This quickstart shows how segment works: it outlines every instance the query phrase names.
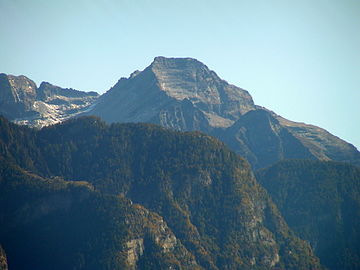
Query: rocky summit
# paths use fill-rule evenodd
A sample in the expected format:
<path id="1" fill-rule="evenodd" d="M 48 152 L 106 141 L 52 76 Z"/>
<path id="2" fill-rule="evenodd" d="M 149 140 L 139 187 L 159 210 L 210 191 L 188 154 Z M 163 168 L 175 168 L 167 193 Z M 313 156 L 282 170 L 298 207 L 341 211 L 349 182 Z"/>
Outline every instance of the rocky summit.
<path id="1" fill-rule="evenodd" d="M 117 84 L 101 97 L 96 105 L 88 114 L 98 115 L 108 122 L 149 122 L 159 124 L 165 127 L 181 130 L 209 130 L 216 127 L 226 128 L 230 126 L 243 114 L 255 108 L 254 102 L 247 91 L 229 84 L 218 77 L 214 71 L 209 70 L 207 66 L 192 58 L 174 58 L 156 57 L 151 65 L 142 72 L 135 72 L 128 78 L 121 78 Z"/>
<path id="2" fill-rule="evenodd" d="M 15 123 L 24 124 L 35 127 L 42 127 L 48 125 L 57 123 L 72 117 L 88 109 L 91 104 L 98 98 L 97 92 L 84 92 L 71 89 L 65 89 L 46 82 L 41 83 L 39 89 L 35 82 L 24 76 L 17 76 L 0 74 L 0 113 Z"/>

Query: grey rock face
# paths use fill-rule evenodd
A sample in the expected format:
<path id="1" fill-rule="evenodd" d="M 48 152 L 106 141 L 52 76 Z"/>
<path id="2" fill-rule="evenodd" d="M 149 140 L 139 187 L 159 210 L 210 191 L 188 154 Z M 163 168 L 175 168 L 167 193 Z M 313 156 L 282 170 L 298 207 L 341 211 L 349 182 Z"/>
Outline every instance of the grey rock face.
<path id="1" fill-rule="evenodd" d="M 0 74 L 0 113 L 6 117 L 12 119 L 20 117 L 24 117 L 35 113 L 32 109 L 32 105 L 36 98 L 36 84 L 25 76 L 17 76 L 19 77 L 4 74 Z"/>
<path id="2" fill-rule="evenodd" d="M 209 118 L 209 122 L 211 126 L 218 126 L 223 127 L 228 125 L 233 121 L 237 119 L 243 114 L 254 108 L 253 100 L 247 91 L 229 84 L 225 81 L 220 79 L 215 72 L 210 70 L 203 64 L 195 59 L 187 58 L 180 59 L 174 58 L 157 57 L 151 65 L 151 69 L 154 73 L 159 83 L 160 89 L 165 92 L 169 96 L 178 100 L 182 100 L 187 99 L 194 104 L 195 107 L 203 111 Z M 221 118 L 224 119 L 222 123 Z"/>
<path id="3" fill-rule="evenodd" d="M 126 223 L 129 230 L 134 238 L 133 238 L 126 242 L 126 262 L 130 269 L 144 269 L 139 267 L 140 261 L 145 259 L 152 252 L 151 250 L 157 249 L 163 258 L 161 259 L 168 269 L 176 269 L 180 264 L 185 269 L 197 270 L 202 269 L 197 263 L 194 257 L 183 245 L 176 237 L 162 217 L 155 213 L 138 204 L 133 204 L 126 218 Z"/>
<path id="4" fill-rule="evenodd" d="M 40 127 L 57 123 L 72 117 L 88 109 L 98 97 L 98 93 L 92 92 L 88 93 L 71 89 L 65 89 L 43 82 L 38 89 L 36 84 L 31 80 L 24 76 L 17 76 L 0 74 L 0 113 L 12 121 L 19 124 L 24 124 L 36 127 Z"/>
<path id="5" fill-rule="evenodd" d="M 0 247 L 0 270 L 8 270 L 7 258 L 5 252 L 1 246 Z"/>
<path id="6" fill-rule="evenodd" d="M 252 98 L 247 91 L 229 84 L 219 78 L 216 74 L 199 61 L 189 58 L 173 58 L 157 57 L 151 65 L 143 71 L 132 74 L 128 79 L 122 78 L 115 86 L 102 96 L 94 108 L 87 113 L 99 116 L 108 122 L 150 122 L 160 124 L 166 127 L 181 130 L 208 130 L 215 127 L 228 127 L 243 114 L 255 108 Z"/>

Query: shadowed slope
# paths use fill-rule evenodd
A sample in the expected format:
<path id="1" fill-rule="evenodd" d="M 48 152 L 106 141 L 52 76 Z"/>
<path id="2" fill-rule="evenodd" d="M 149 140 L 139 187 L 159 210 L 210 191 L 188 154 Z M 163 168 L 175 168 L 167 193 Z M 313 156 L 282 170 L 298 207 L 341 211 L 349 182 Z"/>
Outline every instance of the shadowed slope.
<path id="1" fill-rule="evenodd" d="M 246 161 L 231 152 L 218 140 L 200 133 L 184 133 L 166 130 L 149 124 L 116 124 L 109 126 L 95 118 L 85 118 L 68 121 L 63 124 L 42 129 L 29 139 L 28 145 L 38 151 L 24 151 L 24 157 L 19 160 L 19 164 L 44 176 L 60 176 L 70 180 L 87 181 L 103 194 L 120 194 L 162 216 L 167 224 L 188 251 L 194 255 L 198 264 L 206 269 L 282 269 L 320 269 L 319 263 L 306 243 L 296 238 L 288 228 L 266 193 L 257 183 Z M 16 147 L 12 148 L 2 139 L 4 154 L 9 160 L 15 153 Z M 4 125 L 1 134 L 14 134 L 21 128 L 11 125 Z M 14 136 L 11 145 L 18 144 L 26 148 L 23 141 Z M 28 159 L 34 160 L 33 152 L 41 156 L 40 162 L 27 163 Z"/>

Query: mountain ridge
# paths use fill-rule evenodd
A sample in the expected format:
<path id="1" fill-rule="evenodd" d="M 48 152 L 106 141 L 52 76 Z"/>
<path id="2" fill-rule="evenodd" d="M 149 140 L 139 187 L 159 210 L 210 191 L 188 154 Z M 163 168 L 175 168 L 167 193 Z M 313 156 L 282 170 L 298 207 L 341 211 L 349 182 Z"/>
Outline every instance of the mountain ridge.
<path id="1" fill-rule="evenodd" d="M 285 158 L 313 158 L 321 160 L 334 160 L 353 163 L 360 166 L 360 152 L 352 145 L 318 127 L 288 120 L 267 109 L 255 104 L 247 91 L 229 84 L 220 78 L 204 64 L 194 58 L 176 58 L 156 57 L 152 63 L 143 71 L 139 71 L 127 78 L 122 78 L 116 85 L 103 95 L 92 109 L 84 114 L 89 115 L 96 115 L 108 122 L 148 122 L 158 124 L 165 127 L 178 130 L 198 130 L 214 136 L 227 143 L 237 153 L 248 159 L 254 168 L 265 167 Z M 252 113 L 252 111 L 267 111 L 272 122 L 276 121 L 277 129 L 281 129 L 283 133 L 287 133 L 286 137 L 291 139 L 297 147 L 293 149 L 287 143 L 282 136 L 278 136 L 276 129 L 271 128 L 267 130 L 259 126 L 255 133 L 259 137 L 270 136 L 278 140 L 268 140 L 268 144 L 262 144 L 261 147 L 248 145 L 249 139 L 245 135 L 253 128 L 251 123 L 236 130 L 236 122 Z M 272 158 L 265 159 L 262 155 L 266 150 Z"/>
<path id="2" fill-rule="evenodd" d="M 39 87 L 30 79 L 23 75 L 17 76 L 0 73 L 0 114 L 17 123 L 40 128 L 50 124 L 54 124 L 75 116 L 80 113 L 88 109 L 94 102 L 99 95 L 95 92 L 85 92 L 68 88 L 63 88 L 51 84 L 47 82 L 42 82 Z"/>
<path id="3" fill-rule="evenodd" d="M 360 166 L 360 152 L 352 145 L 318 127 L 288 120 L 265 108 L 255 104 L 248 91 L 230 84 L 220 78 L 203 63 L 193 58 L 169 58 L 161 56 L 155 58 L 153 62 L 142 71 L 135 71 L 127 78 L 121 78 L 110 90 L 98 97 L 89 95 L 77 105 L 77 99 L 70 100 L 63 96 L 58 99 L 56 87 L 49 87 L 53 90 L 47 92 L 48 103 L 40 102 L 36 120 L 15 118 L 15 122 L 32 126 L 41 126 L 62 121 L 75 116 L 90 115 L 97 115 L 108 123 L 121 122 L 144 122 L 157 124 L 170 129 L 186 131 L 199 130 L 228 143 L 235 152 L 247 158 L 255 169 L 271 165 L 282 159 L 291 158 L 309 158 L 349 162 Z M 251 123 L 244 125 L 238 123 L 246 124 L 241 118 L 249 119 L 252 111 L 266 111 L 270 122 L 277 125 L 257 126 L 257 131 Z M 259 143 L 247 145 L 252 140 L 246 136 L 253 132 L 258 138 L 262 137 L 264 142 L 259 149 Z M 0 104 L 0 112 L 10 110 Z M 272 158 L 265 158 L 261 154 L 266 152 Z M 293 142 L 289 145 L 286 140 L 290 138 Z M 46 89 L 47 83 L 39 87 Z M 298 145 L 292 150 L 290 145 Z M 283 135 L 279 136 L 278 129 Z M 274 139 L 265 139 L 266 136 Z M 4 91 L 0 88 L 0 94 Z"/>
<path id="4" fill-rule="evenodd" d="M 174 58 L 156 57 L 149 67 L 128 78 L 123 78 L 101 97 L 96 105 L 88 114 L 96 114 L 108 122 L 127 119 L 128 122 L 154 122 L 166 127 L 182 130 L 194 130 L 194 126 L 188 124 L 185 117 L 177 115 L 176 112 L 186 111 L 184 103 L 191 104 L 198 117 L 209 130 L 213 127 L 226 127 L 232 124 L 235 119 L 245 112 L 254 108 L 252 99 L 248 92 L 240 88 L 233 86 L 222 80 L 202 63 L 192 58 Z M 112 107 L 115 113 L 107 113 Z M 162 113 L 162 108 L 168 108 Z M 238 105 L 238 110 L 234 104 Z"/>

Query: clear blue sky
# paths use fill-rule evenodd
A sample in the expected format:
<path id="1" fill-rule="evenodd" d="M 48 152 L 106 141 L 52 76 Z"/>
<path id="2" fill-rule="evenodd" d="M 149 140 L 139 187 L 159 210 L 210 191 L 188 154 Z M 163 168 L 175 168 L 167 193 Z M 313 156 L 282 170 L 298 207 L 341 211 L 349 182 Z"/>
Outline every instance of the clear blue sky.
<path id="1" fill-rule="evenodd" d="M 354 0 L 262 0 L 232 0 L 213 1 L 209 0 L 166 0 L 97 0 L 64 0 L 60 1 L 40 0 L 0 0 L 0 72 L 17 75 L 24 74 L 38 83 L 45 81 L 64 87 L 70 87 L 81 90 L 93 90 L 104 93 L 121 77 L 127 77 L 133 70 L 146 68 L 155 56 L 184 57 L 193 57 L 203 62 L 225 80 L 248 90 L 258 105 L 262 105 L 291 120 L 317 125 L 350 142 L 360 148 L 360 0 Z"/>

